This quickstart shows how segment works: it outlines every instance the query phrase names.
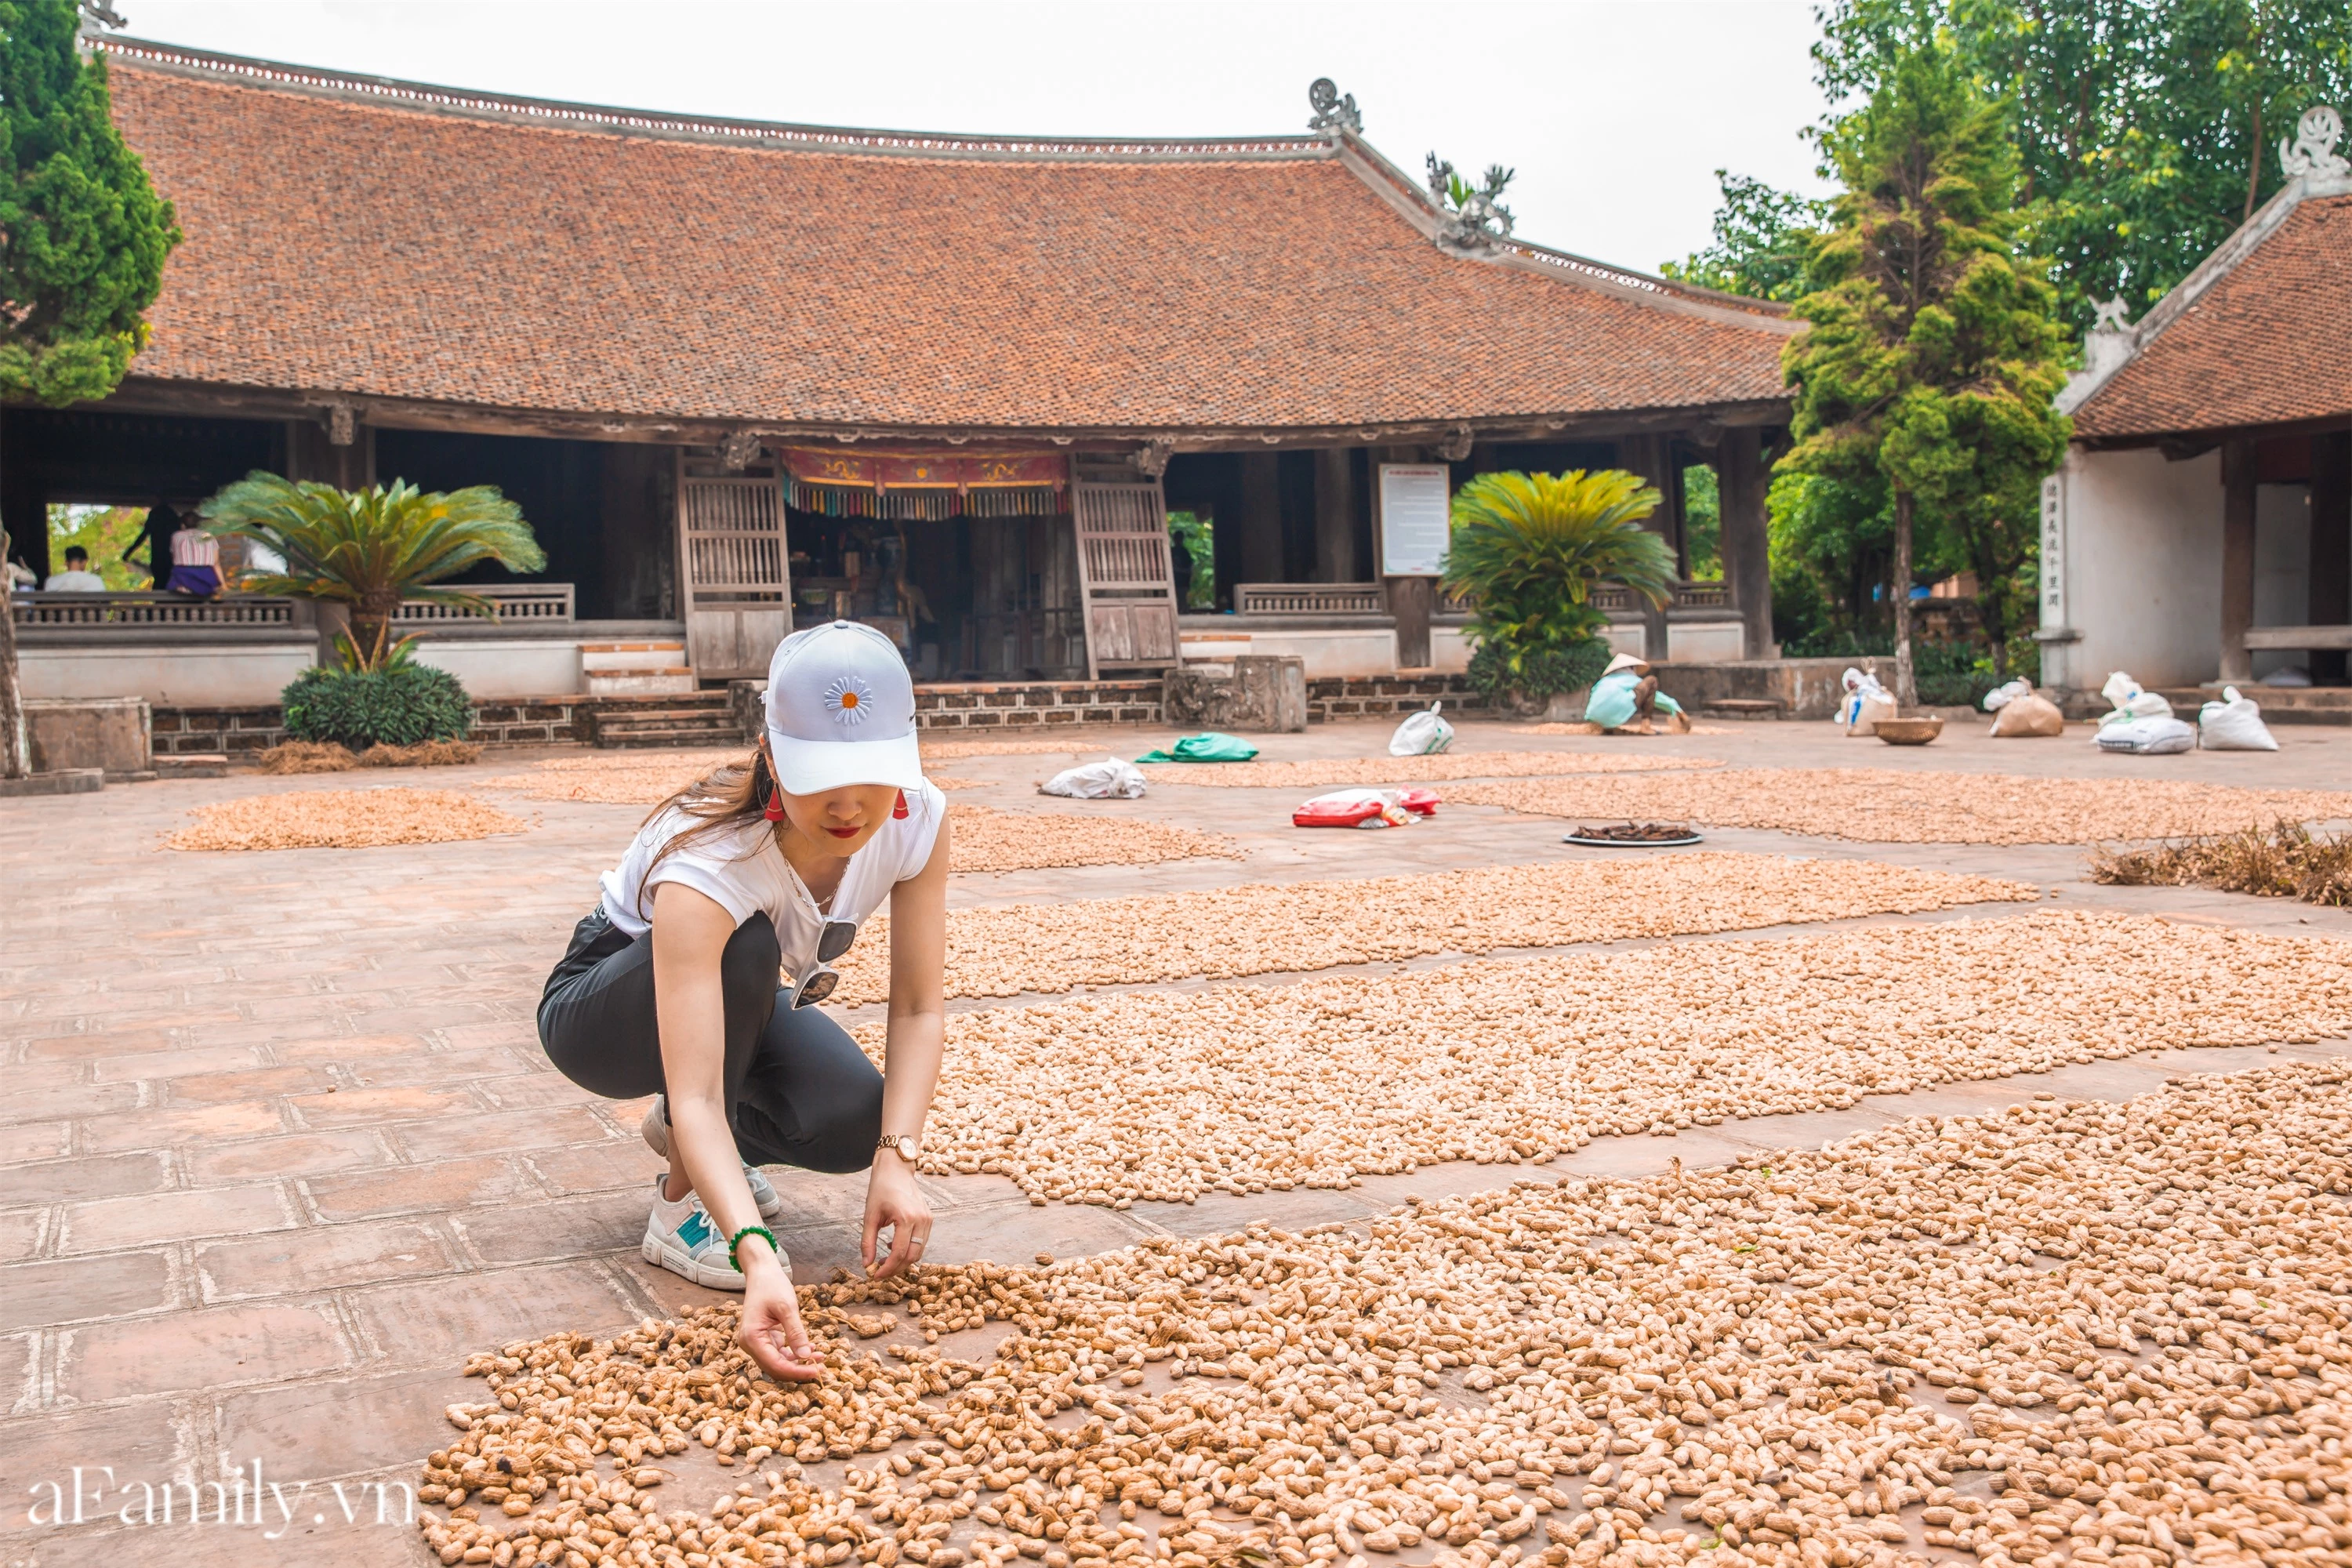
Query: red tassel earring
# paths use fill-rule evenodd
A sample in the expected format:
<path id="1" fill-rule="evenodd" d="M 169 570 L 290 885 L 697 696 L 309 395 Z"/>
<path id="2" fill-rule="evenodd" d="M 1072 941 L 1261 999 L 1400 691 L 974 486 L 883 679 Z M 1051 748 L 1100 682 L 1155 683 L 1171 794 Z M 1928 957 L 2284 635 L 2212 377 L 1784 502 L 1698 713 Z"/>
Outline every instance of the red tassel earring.
<path id="1" fill-rule="evenodd" d="M 768 822 L 774 823 L 783 821 L 785 815 L 781 804 L 781 788 L 771 791 L 763 806 L 763 816 Z"/>
<path id="2" fill-rule="evenodd" d="M 905 820 L 908 814 L 908 808 L 903 789 L 898 794 L 892 815 L 894 820 Z"/>

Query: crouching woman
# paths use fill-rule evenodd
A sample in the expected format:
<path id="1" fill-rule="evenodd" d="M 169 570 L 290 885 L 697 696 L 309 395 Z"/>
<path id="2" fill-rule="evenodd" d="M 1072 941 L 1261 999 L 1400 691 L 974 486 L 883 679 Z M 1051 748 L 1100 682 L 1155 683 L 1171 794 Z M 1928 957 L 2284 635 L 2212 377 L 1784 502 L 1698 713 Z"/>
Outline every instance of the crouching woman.
<path id="1" fill-rule="evenodd" d="M 860 1257 L 875 1278 L 897 1275 L 922 1258 L 932 1220 L 914 1178 L 920 1135 L 941 1059 L 945 888 L 950 850 L 942 795 L 920 776 L 910 679 L 893 645 L 870 626 L 838 621 L 786 637 L 771 662 L 764 731 L 754 753 L 659 805 L 602 881 L 602 897 L 549 978 L 538 1016 L 549 1059 L 574 1083 L 608 1099 L 657 1096 L 642 1126 L 646 1142 L 670 1163 L 654 1197 L 643 1244 L 644 1258 L 705 1287 L 744 1292 L 740 1343 L 772 1376 L 807 1380 L 822 1373 L 798 1312 L 787 1258 L 766 1226 L 783 1207 L 761 1164 L 839 1173 L 870 1168 Z M 886 1070 L 878 1073 L 841 1026 L 818 1008 L 838 980 L 834 966 L 887 898 L 890 956 Z"/>

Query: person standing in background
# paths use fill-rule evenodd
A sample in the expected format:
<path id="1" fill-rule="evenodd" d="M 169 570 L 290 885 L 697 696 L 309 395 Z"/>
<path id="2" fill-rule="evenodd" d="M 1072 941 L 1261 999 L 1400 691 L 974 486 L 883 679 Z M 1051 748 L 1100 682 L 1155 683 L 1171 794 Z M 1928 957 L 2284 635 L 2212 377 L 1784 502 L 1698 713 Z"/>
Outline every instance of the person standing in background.
<path id="1" fill-rule="evenodd" d="M 151 575 L 152 591 L 161 592 L 166 590 L 173 569 L 172 539 L 181 527 L 180 516 L 169 504 L 160 501 L 149 509 L 141 533 L 125 551 L 121 558 L 125 563 L 139 564 L 131 558 L 144 545 L 146 552 L 145 568 Z"/>

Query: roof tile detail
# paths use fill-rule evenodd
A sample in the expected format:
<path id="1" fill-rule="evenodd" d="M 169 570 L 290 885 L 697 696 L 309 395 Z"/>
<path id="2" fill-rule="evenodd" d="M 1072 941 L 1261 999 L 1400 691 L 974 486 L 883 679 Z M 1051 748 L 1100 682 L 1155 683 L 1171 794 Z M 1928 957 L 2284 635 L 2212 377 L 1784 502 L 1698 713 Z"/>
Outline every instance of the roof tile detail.
<path id="1" fill-rule="evenodd" d="M 2120 439 L 2352 416 L 2352 195 L 2304 199 L 2279 226 L 2164 328 L 2074 412 L 2077 439 Z"/>
<path id="2" fill-rule="evenodd" d="M 118 55 L 110 63 L 117 120 L 184 227 L 134 374 L 143 378 L 586 415 L 853 426 L 1124 429 L 1309 427 L 1671 408 L 1779 398 L 1782 321 L 1738 323 L 1528 268 L 1447 258 L 1343 164 L 1318 148 L 1291 156 L 1024 160 L 757 147 L 535 124 L 151 66 Z"/>

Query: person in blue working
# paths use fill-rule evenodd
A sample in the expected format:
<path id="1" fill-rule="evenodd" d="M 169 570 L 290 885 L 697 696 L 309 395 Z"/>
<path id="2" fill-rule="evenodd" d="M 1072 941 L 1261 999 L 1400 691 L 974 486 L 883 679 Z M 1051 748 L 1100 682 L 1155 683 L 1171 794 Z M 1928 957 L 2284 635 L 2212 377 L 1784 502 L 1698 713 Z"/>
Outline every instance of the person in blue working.
<path id="1" fill-rule="evenodd" d="M 1691 729 L 1689 718 L 1673 698 L 1662 692 L 1648 663 L 1632 655 L 1616 654 L 1591 689 L 1585 715 L 1587 721 L 1600 724 L 1604 731 L 1652 734 L 1654 716 L 1665 714 L 1672 732 L 1684 734 Z"/>
<path id="2" fill-rule="evenodd" d="M 763 1163 L 838 1173 L 870 1167 L 860 1257 L 875 1278 L 895 1275 L 921 1261 L 933 1220 L 914 1179 L 923 1123 L 937 1083 L 942 1050 L 945 890 L 950 853 L 943 795 L 921 776 L 910 676 L 891 641 L 866 625 L 836 621 L 787 637 L 772 658 L 762 738 L 746 762 L 722 769 L 656 807 L 602 883 L 602 896 L 550 976 L 539 1011 L 540 1034 L 552 1065 L 591 1092 L 616 1100 L 657 1095 L 642 1131 L 670 1169 L 658 1182 L 642 1246 L 645 1258 L 706 1287 L 745 1293 L 740 1342 L 772 1376 L 807 1381 L 823 1370 L 800 1320 L 786 1257 L 764 1224 L 783 1207 Z M 838 983 L 835 965 L 886 899 L 890 911 L 886 1069 L 878 1073 L 842 1026 L 817 1008 Z"/>

